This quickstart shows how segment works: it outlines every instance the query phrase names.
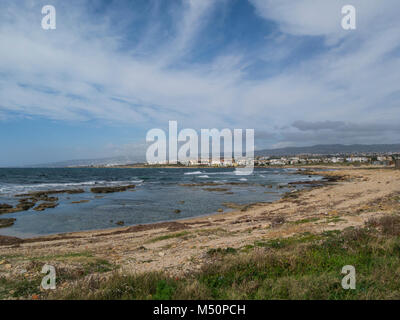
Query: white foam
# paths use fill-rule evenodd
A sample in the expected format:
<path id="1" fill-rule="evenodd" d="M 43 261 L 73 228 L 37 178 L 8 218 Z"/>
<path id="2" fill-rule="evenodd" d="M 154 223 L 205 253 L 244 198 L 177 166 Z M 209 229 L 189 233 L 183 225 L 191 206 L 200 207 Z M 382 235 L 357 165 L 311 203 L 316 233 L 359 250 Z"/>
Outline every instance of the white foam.
<path id="1" fill-rule="evenodd" d="M 106 181 L 100 180 L 102 181 L 90 181 L 78 182 L 56 183 L 29 184 L 27 185 L 7 184 L 3 184 L 0 188 L 0 193 L 5 194 L 10 194 L 30 192 L 34 191 L 53 190 L 67 188 L 71 188 L 97 186 L 109 186 L 118 185 L 137 184 L 141 184 L 144 180 L 115 181 Z"/>
<path id="2" fill-rule="evenodd" d="M 199 176 L 199 178 L 209 178 L 209 176 L 207 175 L 201 175 L 203 176 Z"/>
<path id="3" fill-rule="evenodd" d="M 193 172 L 187 172 L 183 174 L 185 175 L 198 175 L 203 173 L 200 171 L 195 171 Z"/>

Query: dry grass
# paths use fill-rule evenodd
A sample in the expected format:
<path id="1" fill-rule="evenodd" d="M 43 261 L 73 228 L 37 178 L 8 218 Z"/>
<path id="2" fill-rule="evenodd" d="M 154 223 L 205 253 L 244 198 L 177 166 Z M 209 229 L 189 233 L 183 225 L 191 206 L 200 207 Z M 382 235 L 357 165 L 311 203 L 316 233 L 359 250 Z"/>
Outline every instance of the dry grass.
<path id="1" fill-rule="evenodd" d="M 58 292 L 53 298 L 62 299 L 387 299 L 400 298 L 400 283 L 396 280 L 400 275 L 400 240 L 399 235 L 400 217 L 396 215 L 368 221 L 364 228 L 350 228 L 341 232 L 326 232 L 318 235 L 308 234 L 285 239 L 279 239 L 256 243 L 252 246 L 247 246 L 237 250 L 231 248 L 209 251 L 207 262 L 199 272 L 182 278 L 174 278 L 162 273 L 148 273 L 137 275 L 123 275 L 116 273 L 108 280 L 91 287 L 79 285 L 71 289 Z M 354 265 L 357 273 L 357 290 L 344 290 L 341 286 L 341 268 L 345 265 Z"/>

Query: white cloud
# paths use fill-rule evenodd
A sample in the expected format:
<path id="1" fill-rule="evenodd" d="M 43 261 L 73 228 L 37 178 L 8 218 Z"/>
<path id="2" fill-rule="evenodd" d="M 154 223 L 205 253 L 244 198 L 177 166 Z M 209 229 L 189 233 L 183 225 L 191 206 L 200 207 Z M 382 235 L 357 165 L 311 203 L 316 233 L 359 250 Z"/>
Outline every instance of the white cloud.
<path id="1" fill-rule="evenodd" d="M 285 33 L 296 35 L 313 36 L 339 37 L 343 38 L 348 36 L 348 32 L 342 29 L 341 25 L 342 13 L 342 7 L 350 4 L 356 8 L 357 18 L 357 32 L 368 33 L 380 26 L 385 25 L 397 24 L 399 9 L 398 1 L 394 0 L 353 0 L 349 2 L 348 0 L 333 0 L 329 1 L 321 0 L 282 0 L 278 1 L 270 0 L 249 0 L 255 7 L 258 14 L 264 18 L 270 20 L 277 22 L 281 30 Z"/>
<path id="2" fill-rule="evenodd" d="M 163 41 L 163 36 L 156 33 L 160 26 L 154 27 L 146 34 L 155 39 L 143 38 L 131 50 L 121 51 L 121 36 L 116 34 L 111 21 L 96 22 L 86 14 L 83 6 L 64 6 L 59 2 L 57 30 L 48 32 L 40 29 L 40 12 L 24 5 L 11 2 L 1 4 L 0 19 L 0 71 L 0 114 L 2 118 L 9 112 L 18 112 L 28 116 L 41 116 L 53 119 L 76 121 L 95 119 L 116 123 L 122 122 L 150 127 L 165 125 L 168 120 L 178 120 L 184 127 L 236 127 L 272 130 L 276 126 L 289 125 L 297 120 L 320 121 L 353 119 L 366 122 L 379 121 L 386 123 L 398 122 L 400 114 L 398 88 L 400 81 L 400 60 L 395 50 L 399 49 L 400 40 L 399 25 L 400 5 L 392 0 L 381 1 L 357 0 L 352 2 L 357 7 L 358 27 L 355 32 L 345 32 L 340 26 L 342 1 L 315 1 L 307 0 L 289 1 L 251 0 L 260 16 L 276 22 L 280 30 L 291 37 L 278 33 L 276 55 L 269 60 L 278 63 L 290 56 L 292 36 L 299 42 L 305 37 L 322 36 L 326 41 L 321 52 L 289 67 L 274 75 L 249 80 L 245 69 L 255 61 L 241 52 L 226 52 L 215 57 L 211 63 L 186 65 L 174 68 L 175 63 L 197 48 L 201 31 L 209 24 L 215 2 L 190 0 L 183 8 L 183 12 L 175 13 L 179 18 L 172 41 Z M 147 47 L 151 41 L 160 42 L 153 55 L 134 55 L 135 49 Z M 293 136 L 287 135 L 283 144 L 288 144 Z M 268 61 L 268 54 L 259 58 Z M 266 44 L 260 43 L 260 53 Z"/>

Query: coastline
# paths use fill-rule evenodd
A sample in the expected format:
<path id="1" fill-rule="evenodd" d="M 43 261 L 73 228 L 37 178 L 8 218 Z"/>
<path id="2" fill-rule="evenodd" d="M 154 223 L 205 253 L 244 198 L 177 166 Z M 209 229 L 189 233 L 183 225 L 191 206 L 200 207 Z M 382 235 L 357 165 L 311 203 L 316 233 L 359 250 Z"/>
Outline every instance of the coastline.
<path id="1" fill-rule="evenodd" d="M 197 165 L 192 165 L 188 166 L 182 165 L 159 165 L 127 164 L 129 165 L 95 166 L 80 166 L 64 167 L 67 168 L 91 168 L 114 169 L 132 169 L 137 168 L 142 169 L 147 168 L 170 169 L 185 169 L 183 168 L 192 169 L 199 169 L 222 168 L 232 169 L 239 168 L 245 168 L 242 166 L 233 166 L 221 167 L 217 166 Z M 273 168 L 292 169 L 312 169 L 316 168 L 327 169 L 357 168 L 361 169 L 364 168 L 393 168 L 384 165 L 380 165 L 362 164 L 358 165 L 350 164 L 345 165 L 343 164 L 309 164 L 307 165 L 301 164 L 299 165 L 279 165 L 265 166 L 255 165 L 254 168 L 268 168 L 275 169 Z"/>
<path id="2" fill-rule="evenodd" d="M 3 244 L 10 243 L 16 243 L 48 241 L 51 239 L 57 239 L 68 238 L 82 234 L 90 234 L 90 233 L 115 231 L 119 233 L 122 230 L 140 227 L 153 229 L 153 225 L 155 226 L 178 222 L 187 223 L 195 222 L 199 219 L 220 216 L 225 216 L 236 209 L 241 209 L 245 208 L 247 210 L 253 207 L 274 203 L 270 201 L 259 201 L 257 202 L 252 202 L 237 204 L 235 202 L 227 203 L 229 204 L 223 212 L 216 211 L 194 216 L 192 217 L 178 218 L 171 220 L 162 220 L 155 222 L 144 223 L 118 227 L 104 228 L 83 230 L 67 232 L 57 232 L 45 235 L 33 235 L 24 237 L 20 237 L 17 235 L 4 235 L 0 234 L 0 249 Z M 333 175 L 324 175 L 312 170 L 316 168 L 297 167 L 299 170 L 288 174 L 296 175 L 298 174 L 319 176 L 323 178 L 323 180 L 313 180 L 306 182 L 295 181 L 287 184 L 292 185 L 300 184 L 306 189 L 321 187 L 321 185 L 326 185 L 332 182 L 331 177 Z M 274 202 L 283 200 L 282 199 L 287 195 L 294 191 L 298 192 L 303 190 L 295 189 L 281 194 L 279 199 Z M 49 191 L 37 191 L 42 194 L 51 195 L 55 192 L 51 190 Z M 31 193 L 16 195 L 20 197 L 26 196 L 27 197 L 35 194 L 35 192 Z M 66 190 L 59 191 L 56 194 L 65 192 Z M 285 168 L 295 168 L 292 166 L 288 166 Z M 176 168 L 170 166 L 166 168 Z M 305 171 L 300 171 L 302 168 Z"/>
<path id="3" fill-rule="evenodd" d="M 318 171 L 316 174 L 328 177 L 336 177 L 336 182 L 329 183 L 321 187 L 306 189 L 290 194 L 280 200 L 270 203 L 258 203 L 225 213 L 218 213 L 183 220 L 112 229 L 78 232 L 46 236 L 22 240 L 14 239 L 0 245 L 0 258 L 7 262 L 0 265 L 1 275 L 10 278 L 17 277 L 22 270 L 27 270 L 26 277 L 34 277 L 34 272 L 30 267 L 32 261 L 41 261 L 72 272 L 83 265 L 87 259 L 102 259 L 112 266 L 113 271 L 102 273 L 93 271 L 87 276 L 103 279 L 115 272 L 126 274 L 154 271 L 162 271 L 172 275 L 181 276 L 198 270 L 208 262 L 207 251 L 226 248 L 240 248 L 269 239 L 283 239 L 298 234 L 312 234 L 360 226 L 373 217 L 380 217 L 400 211 L 400 171 L 391 169 L 361 168 L 342 168 L 334 171 Z M 66 280 L 65 286 L 73 285 Z"/>

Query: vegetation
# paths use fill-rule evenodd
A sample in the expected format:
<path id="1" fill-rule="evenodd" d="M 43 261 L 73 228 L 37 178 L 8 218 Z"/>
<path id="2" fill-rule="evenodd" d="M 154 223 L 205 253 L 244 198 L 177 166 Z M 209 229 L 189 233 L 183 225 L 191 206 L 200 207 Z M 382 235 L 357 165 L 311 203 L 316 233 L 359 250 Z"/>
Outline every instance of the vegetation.
<path id="1" fill-rule="evenodd" d="M 149 240 L 148 243 L 152 243 L 156 242 L 170 239 L 174 238 L 178 238 L 186 236 L 190 234 L 190 233 L 186 231 L 182 231 L 184 232 L 181 232 L 170 234 L 165 235 L 154 238 Z"/>
<path id="2" fill-rule="evenodd" d="M 23 299 L 29 298 L 38 299 L 41 297 L 46 297 L 47 293 L 42 290 L 40 286 L 44 274 L 41 274 L 42 267 L 44 262 L 49 262 L 52 264 L 62 263 L 57 268 L 57 272 L 56 283 L 58 287 L 65 283 L 78 281 L 76 282 L 81 285 L 84 278 L 93 274 L 101 274 L 111 272 L 119 267 L 112 264 L 107 260 L 95 257 L 88 252 L 70 253 L 55 255 L 50 255 L 27 259 L 21 256 L 13 255 L 4 255 L 0 256 L 0 261 L 3 259 L 15 259 L 30 260 L 29 265 L 27 265 L 29 272 L 22 273 L 14 278 L 0 277 L 0 300 L 12 298 Z M 65 262 L 69 262 L 68 268 Z M 86 282 L 84 285 L 89 286 Z"/>
<path id="3" fill-rule="evenodd" d="M 63 299 L 396 299 L 400 298 L 400 259 L 400 216 L 395 215 L 369 221 L 363 228 L 350 228 L 341 232 L 337 231 L 326 232 L 318 235 L 307 233 L 295 237 L 260 242 L 238 249 L 229 248 L 208 250 L 209 261 L 198 273 L 182 278 L 171 277 L 162 273 L 149 273 L 138 275 L 127 275 L 115 274 L 107 280 L 85 286 L 79 285 L 74 288 L 57 292 L 54 298 Z M 344 265 L 353 265 L 356 270 L 357 282 L 355 290 L 344 290 L 341 286 L 342 275 L 341 270 Z M 29 291 L 30 286 L 21 285 L 21 290 Z"/>

